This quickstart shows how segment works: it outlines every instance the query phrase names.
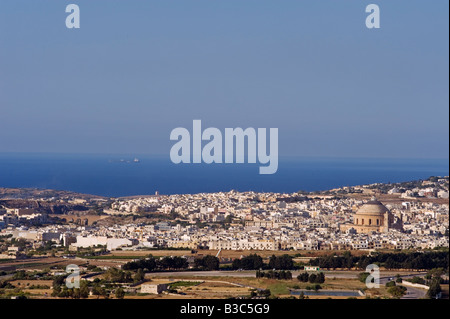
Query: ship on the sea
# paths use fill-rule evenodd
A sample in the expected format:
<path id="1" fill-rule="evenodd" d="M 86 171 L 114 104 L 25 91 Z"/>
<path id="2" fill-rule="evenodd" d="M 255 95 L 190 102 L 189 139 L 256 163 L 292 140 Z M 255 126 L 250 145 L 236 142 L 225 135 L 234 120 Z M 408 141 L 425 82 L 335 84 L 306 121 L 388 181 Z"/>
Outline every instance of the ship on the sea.
<path id="1" fill-rule="evenodd" d="M 137 158 L 133 158 L 135 159 L 131 161 L 131 160 L 122 159 L 118 160 L 111 160 L 110 158 L 109 162 L 111 163 L 113 162 L 128 163 L 140 163 L 140 160 Z"/>

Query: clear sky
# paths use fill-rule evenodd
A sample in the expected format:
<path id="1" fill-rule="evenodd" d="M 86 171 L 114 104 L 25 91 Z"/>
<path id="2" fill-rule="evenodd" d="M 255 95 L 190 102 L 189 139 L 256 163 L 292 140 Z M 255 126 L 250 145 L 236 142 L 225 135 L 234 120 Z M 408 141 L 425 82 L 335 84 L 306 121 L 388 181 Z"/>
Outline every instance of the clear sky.
<path id="1" fill-rule="evenodd" d="M 170 130 L 180 126 L 192 129 L 192 119 L 201 119 L 204 127 L 279 127 L 279 156 L 448 158 L 449 148 L 449 19 L 448 0 L 399 1 L 233 0 L 86 1 L 0 0 L 0 152 L 144 153 L 168 155 L 173 142 L 169 140 Z M 81 11 L 81 29 L 65 28 L 65 6 L 70 3 L 78 4 Z M 381 29 L 367 29 L 365 7 L 371 3 L 377 3 L 381 10 Z"/>

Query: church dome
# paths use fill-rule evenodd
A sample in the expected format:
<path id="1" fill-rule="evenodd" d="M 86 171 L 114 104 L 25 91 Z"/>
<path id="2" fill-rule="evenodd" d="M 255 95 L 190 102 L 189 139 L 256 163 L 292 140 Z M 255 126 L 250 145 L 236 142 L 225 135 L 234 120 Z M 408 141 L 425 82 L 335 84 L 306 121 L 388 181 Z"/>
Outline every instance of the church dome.
<path id="1" fill-rule="evenodd" d="M 366 203 L 357 210 L 356 214 L 359 215 L 369 215 L 373 216 L 378 215 L 383 216 L 388 210 L 383 204 L 374 198 L 373 198 L 368 202 Z"/>

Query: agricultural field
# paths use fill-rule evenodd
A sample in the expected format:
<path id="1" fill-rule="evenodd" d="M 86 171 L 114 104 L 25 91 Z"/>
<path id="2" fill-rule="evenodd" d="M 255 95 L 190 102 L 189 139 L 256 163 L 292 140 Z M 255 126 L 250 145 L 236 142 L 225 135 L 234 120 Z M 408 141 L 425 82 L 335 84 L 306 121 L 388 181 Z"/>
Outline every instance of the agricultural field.
<path id="1" fill-rule="evenodd" d="M 327 250 L 321 251 L 295 251 L 291 250 L 287 251 L 283 251 L 279 250 L 275 251 L 263 250 L 221 250 L 219 257 L 234 259 L 253 254 L 259 255 L 264 258 L 268 258 L 273 255 L 278 256 L 284 255 L 286 254 L 292 256 L 299 255 L 303 257 L 318 257 L 332 254 L 343 255 L 345 251 L 331 251 Z M 156 257 L 161 256 L 194 256 L 217 255 L 218 250 L 196 250 L 194 254 L 189 250 L 166 250 L 150 250 L 130 251 L 124 250 L 111 252 L 110 256 L 121 256 L 119 257 L 128 256 L 146 256 L 150 254 Z M 355 256 L 360 256 L 368 253 L 366 251 L 357 250 L 350 252 Z"/>

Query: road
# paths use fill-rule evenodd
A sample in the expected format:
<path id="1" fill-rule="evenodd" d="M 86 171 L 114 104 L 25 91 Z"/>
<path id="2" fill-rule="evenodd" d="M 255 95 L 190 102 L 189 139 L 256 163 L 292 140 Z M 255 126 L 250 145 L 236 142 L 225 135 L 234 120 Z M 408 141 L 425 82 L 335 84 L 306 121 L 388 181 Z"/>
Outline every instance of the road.
<path id="1" fill-rule="evenodd" d="M 420 299 L 424 298 L 427 292 L 426 290 L 418 288 L 408 286 L 406 295 L 405 295 L 400 299 Z"/>
<path id="2" fill-rule="evenodd" d="M 257 272 L 253 270 L 233 271 L 222 271 L 191 271 L 169 272 L 153 272 L 148 274 L 151 276 L 167 276 L 174 277 L 172 276 L 203 277 L 255 277 Z M 326 278 L 335 278 L 352 279 L 356 279 L 361 271 L 324 271 Z M 401 277 L 404 278 L 423 275 L 426 273 L 422 272 L 400 272 Z M 386 278 L 395 277 L 399 272 L 381 272 L 381 278 Z M 304 271 L 292 271 L 292 276 L 294 278 Z"/>
<path id="3" fill-rule="evenodd" d="M 419 288 L 417 288 L 409 286 L 405 286 L 407 289 L 407 293 L 400 299 L 420 299 L 425 297 L 427 290 Z M 394 276 L 386 276 L 380 278 L 380 283 L 381 285 L 385 285 L 388 281 L 394 280 L 397 278 Z M 416 273 L 408 275 L 402 275 L 401 278 L 404 279 L 412 277 L 426 274 L 426 272 L 421 272 L 423 273 Z"/>

